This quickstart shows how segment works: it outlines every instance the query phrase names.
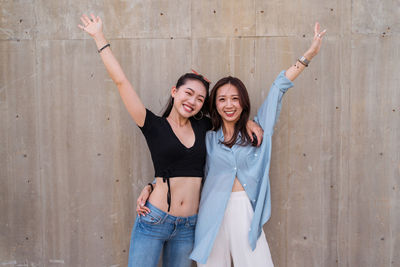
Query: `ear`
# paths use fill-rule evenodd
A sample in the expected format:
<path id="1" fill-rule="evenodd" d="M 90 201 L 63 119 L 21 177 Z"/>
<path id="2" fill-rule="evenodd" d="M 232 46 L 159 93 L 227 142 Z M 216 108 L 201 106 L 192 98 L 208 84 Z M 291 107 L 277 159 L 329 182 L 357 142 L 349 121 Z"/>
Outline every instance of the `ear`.
<path id="1" fill-rule="evenodd" d="M 174 85 L 171 89 L 171 96 L 174 98 L 178 90 L 177 89 Z"/>

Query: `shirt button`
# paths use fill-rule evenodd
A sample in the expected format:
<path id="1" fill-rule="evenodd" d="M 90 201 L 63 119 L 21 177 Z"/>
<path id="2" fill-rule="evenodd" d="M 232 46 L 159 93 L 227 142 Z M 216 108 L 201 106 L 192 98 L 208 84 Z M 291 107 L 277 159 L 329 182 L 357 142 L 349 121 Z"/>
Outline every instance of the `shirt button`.
<path id="1" fill-rule="evenodd" d="M 252 202 L 255 202 L 255 199 L 252 199 Z"/>
<path id="2" fill-rule="evenodd" d="M 243 184 L 244 187 L 246 187 L 246 184 Z"/>
<path id="3" fill-rule="evenodd" d="M 236 166 L 235 168 L 234 166 L 234 170 L 237 170 Z"/>
<path id="4" fill-rule="evenodd" d="M 254 156 L 257 156 L 257 153 L 255 153 Z"/>

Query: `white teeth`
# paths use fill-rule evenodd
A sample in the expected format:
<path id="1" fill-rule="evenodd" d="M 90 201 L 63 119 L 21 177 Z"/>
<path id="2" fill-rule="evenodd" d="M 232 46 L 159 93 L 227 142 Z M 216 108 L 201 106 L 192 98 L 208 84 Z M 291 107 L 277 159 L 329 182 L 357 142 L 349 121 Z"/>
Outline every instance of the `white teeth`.
<path id="1" fill-rule="evenodd" d="M 183 105 L 183 106 L 185 109 L 186 110 L 189 112 L 192 112 L 194 109 L 186 105 Z"/>
<path id="2" fill-rule="evenodd" d="M 229 111 L 231 112 L 225 112 L 226 114 L 231 115 L 235 112 L 233 111 Z"/>

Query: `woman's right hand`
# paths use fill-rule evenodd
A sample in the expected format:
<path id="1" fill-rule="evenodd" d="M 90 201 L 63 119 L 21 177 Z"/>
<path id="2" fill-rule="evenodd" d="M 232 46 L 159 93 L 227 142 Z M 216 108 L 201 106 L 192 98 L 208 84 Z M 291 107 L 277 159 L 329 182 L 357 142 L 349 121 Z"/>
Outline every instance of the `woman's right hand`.
<path id="1" fill-rule="evenodd" d="M 136 210 L 139 216 L 144 215 L 144 216 L 150 212 L 150 209 L 145 206 L 145 204 L 147 201 L 151 193 L 151 187 L 148 185 L 146 185 L 143 189 L 139 196 L 137 200 L 137 208 Z"/>
<path id="2" fill-rule="evenodd" d="M 94 37 L 99 34 L 102 34 L 102 22 L 99 16 L 95 17 L 94 14 L 91 14 L 91 18 L 90 18 L 85 14 L 83 14 L 80 18 L 83 24 L 84 25 L 78 25 L 79 28 L 87 32 L 90 36 Z"/>

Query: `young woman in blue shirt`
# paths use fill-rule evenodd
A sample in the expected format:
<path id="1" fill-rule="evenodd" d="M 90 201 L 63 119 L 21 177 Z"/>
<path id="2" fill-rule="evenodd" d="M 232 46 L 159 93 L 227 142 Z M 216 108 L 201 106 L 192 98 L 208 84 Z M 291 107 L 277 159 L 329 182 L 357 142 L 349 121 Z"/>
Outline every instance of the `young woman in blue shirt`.
<path id="1" fill-rule="evenodd" d="M 255 119 L 264 130 L 263 141 L 260 147 L 253 147 L 243 125 L 248 120 L 250 112 L 250 103 L 246 87 L 239 79 L 229 76 L 218 81 L 210 93 L 211 117 L 213 124 L 213 131 L 208 132 L 206 136 L 207 154 L 205 172 L 206 178 L 202 191 L 195 236 L 195 245 L 190 257 L 198 262 L 198 266 L 213 267 L 230 267 L 232 258 L 235 267 L 244 267 L 273 266 L 269 249 L 262 226 L 269 220 L 271 213 L 271 203 L 269 179 L 269 172 L 271 153 L 271 140 L 275 123 L 278 118 L 284 93 L 293 85 L 292 81 L 302 72 L 311 60 L 320 50 L 322 38 L 326 31 L 320 32 L 319 24 L 315 23 L 314 36 L 311 46 L 303 56 L 287 70 L 280 73 L 272 85 L 267 98 L 259 109 Z"/>
<path id="2" fill-rule="evenodd" d="M 103 35 L 101 18 L 84 14 L 81 18 L 82 24 L 77 27 L 87 32 L 95 41 L 102 60 L 110 76 L 118 88 L 121 97 L 129 113 L 144 135 L 150 150 L 155 170 L 155 183 L 147 185 L 142 194 L 147 197 L 149 192 L 153 191 L 146 206 L 138 202 L 138 213 L 132 233 L 129 256 L 129 266 L 141 267 L 156 266 L 162 250 L 164 267 L 189 267 L 192 262 L 188 257 L 192 250 L 194 241 L 194 228 L 196 222 L 206 153 L 205 146 L 205 135 L 212 125 L 208 115 L 208 95 L 209 81 L 197 73 L 187 73 L 178 79 L 176 86 L 172 87 L 170 100 L 164 113 L 160 118 L 145 107 L 114 56 L 107 41 Z M 248 122 L 250 129 L 261 138 L 261 128 L 252 122 Z"/>

